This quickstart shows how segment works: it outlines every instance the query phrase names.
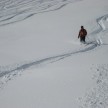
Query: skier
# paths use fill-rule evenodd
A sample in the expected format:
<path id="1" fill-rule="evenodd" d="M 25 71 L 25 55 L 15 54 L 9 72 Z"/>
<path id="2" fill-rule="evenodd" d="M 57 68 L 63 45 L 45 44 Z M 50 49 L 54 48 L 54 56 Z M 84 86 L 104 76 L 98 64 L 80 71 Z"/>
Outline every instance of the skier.
<path id="1" fill-rule="evenodd" d="M 87 33 L 86 28 L 85 30 L 83 26 L 81 26 L 81 28 L 79 32 L 78 38 L 80 38 L 80 42 L 84 42 L 85 44 L 85 38 L 87 35 Z"/>

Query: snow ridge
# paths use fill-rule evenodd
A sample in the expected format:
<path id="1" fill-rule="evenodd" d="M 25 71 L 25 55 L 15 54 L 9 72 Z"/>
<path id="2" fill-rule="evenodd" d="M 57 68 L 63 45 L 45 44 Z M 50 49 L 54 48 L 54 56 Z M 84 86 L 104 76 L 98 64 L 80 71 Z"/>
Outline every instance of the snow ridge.
<path id="1" fill-rule="evenodd" d="M 97 22 L 100 27 L 100 32 L 103 33 L 106 29 L 107 31 L 106 25 L 105 27 L 104 21 L 107 21 L 108 17 L 108 13 L 107 15 L 105 15 L 97 19 Z M 102 40 L 100 36 L 98 36 L 97 43 L 99 44 L 103 44 Z M 102 35 L 101 34 L 101 36 L 102 36 Z"/>
<path id="2" fill-rule="evenodd" d="M 94 35 L 95 37 L 95 41 L 96 41 L 98 45 L 100 45 L 104 44 L 102 40 L 102 35 L 103 37 L 105 30 L 106 32 L 108 28 L 105 26 L 105 22 L 108 22 L 108 14 L 105 15 L 96 19 L 96 21 L 98 25 L 97 30 L 96 30 L 91 33 L 90 34 L 90 35 Z"/>

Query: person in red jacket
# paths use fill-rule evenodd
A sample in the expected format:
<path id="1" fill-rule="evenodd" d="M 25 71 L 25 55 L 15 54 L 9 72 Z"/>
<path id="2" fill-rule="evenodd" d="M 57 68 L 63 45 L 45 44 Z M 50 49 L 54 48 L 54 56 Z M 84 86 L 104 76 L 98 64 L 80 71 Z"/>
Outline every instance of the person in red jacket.
<path id="1" fill-rule="evenodd" d="M 80 41 L 85 43 L 85 39 L 87 35 L 87 30 L 83 28 L 85 27 L 81 26 L 81 28 L 79 32 L 78 38 L 80 38 Z"/>

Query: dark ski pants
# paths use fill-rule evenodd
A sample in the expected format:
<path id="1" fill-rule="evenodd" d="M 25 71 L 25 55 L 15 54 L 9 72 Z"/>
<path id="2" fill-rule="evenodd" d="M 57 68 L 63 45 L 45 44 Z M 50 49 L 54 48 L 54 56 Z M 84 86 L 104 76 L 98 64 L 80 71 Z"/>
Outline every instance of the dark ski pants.
<path id="1" fill-rule="evenodd" d="M 80 37 L 80 42 L 85 42 L 85 35 L 84 37 Z"/>

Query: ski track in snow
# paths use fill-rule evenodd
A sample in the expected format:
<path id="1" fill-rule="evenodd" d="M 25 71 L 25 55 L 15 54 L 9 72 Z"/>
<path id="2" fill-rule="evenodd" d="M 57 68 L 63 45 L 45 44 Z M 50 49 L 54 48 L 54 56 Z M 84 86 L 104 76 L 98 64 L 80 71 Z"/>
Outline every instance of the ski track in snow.
<path id="1" fill-rule="evenodd" d="M 41 12 L 45 12 L 57 10 L 64 6 L 65 5 L 71 2 L 77 1 L 75 0 L 51 0 L 53 1 L 47 0 L 46 1 L 40 0 L 42 1 L 34 0 L 22 0 L 18 1 L 14 0 L 1 0 L 0 3 L 0 26 L 6 25 L 12 23 L 20 21 L 32 16 L 33 15 Z M 10 66 L 0 66 L 0 86 L 12 78 L 12 77 L 17 75 L 18 73 L 18 72 L 22 71 L 26 69 L 28 69 L 33 66 L 38 66 L 44 64 L 44 65 L 50 63 L 56 62 L 63 59 L 71 56 L 75 54 L 78 54 L 86 52 L 94 49 L 103 44 L 104 45 L 101 38 L 97 38 L 94 42 L 90 42 L 90 40 L 89 39 L 88 45 L 76 51 L 59 55 L 42 59 L 40 60 L 33 61 L 28 63 L 28 62 L 21 64 L 17 64 Z M 99 29 L 96 30 L 91 33 L 90 35 L 95 35 L 103 32 L 107 29 L 104 24 L 103 21 L 107 21 L 108 19 L 108 15 L 106 15 L 101 17 L 96 20 L 98 25 L 99 25 Z M 81 0 L 76 0 L 79 1 Z M 3 4 L 5 5 L 2 5 Z"/>
<path id="2" fill-rule="evenodd" d="M 75 54 L 86 52 L 91 50 L 97 47 L 97 44 L 95 44 L 89 47 L 85 48 L 84 49 L 69 53 L 64 54 L 51 57 L 50 57 L 36 61 L 28 63 L 26 63 L 17 67 L 13 68 L 15 67 L 11 67 L 14 69 L 6 69 L 6 66 L 5 68 L 4 66 L 2 70 L 1 68 L 2 71 L 0 71 L 0 77 L 1 77 L 12 72 L 17 71 L 24 70 L 30 68 L 30 67 L 35 65 L 35 66 L 37 65 L 41 65 L 46 62 L 46 64 L 49 63 L 56 62 L 65 58 L 71 56 Z M 5 71 L 3 71 L 4 68 L 5 69 L 7 70 Z"/>
<path id="3" fill-rule="evenodd" d="M 53 11 L 57 10 L 70 3 L 76 2 L 78 1 L 82 1 L 80 0 L 0 0 L 0 26 L 2 26 L 13 23 L 24 20 L 38 13 L 49 12 L 49 11 Z"/>

